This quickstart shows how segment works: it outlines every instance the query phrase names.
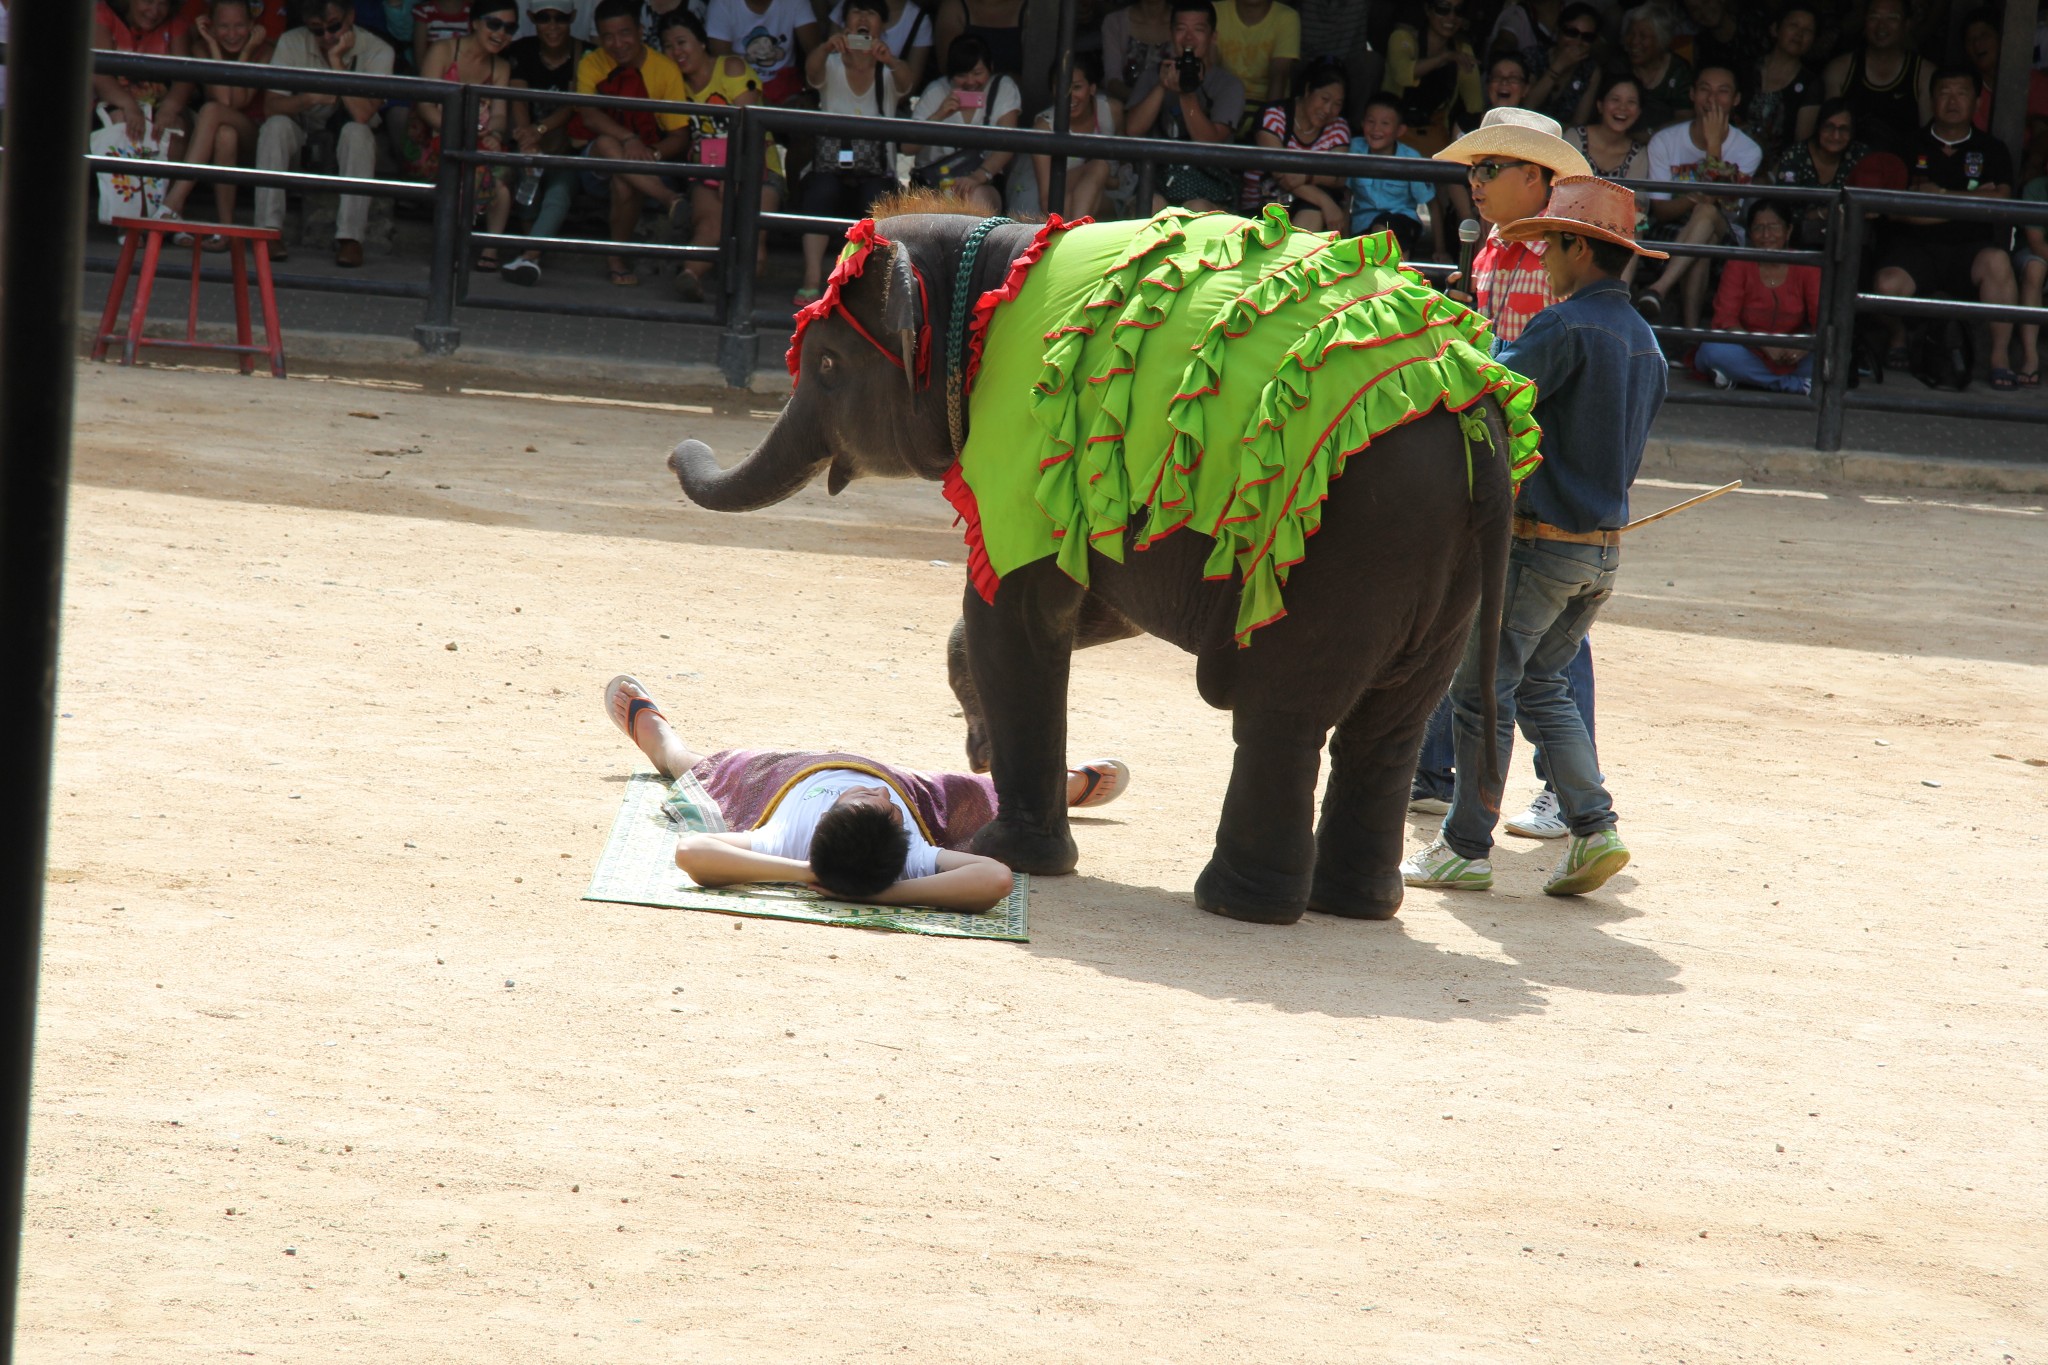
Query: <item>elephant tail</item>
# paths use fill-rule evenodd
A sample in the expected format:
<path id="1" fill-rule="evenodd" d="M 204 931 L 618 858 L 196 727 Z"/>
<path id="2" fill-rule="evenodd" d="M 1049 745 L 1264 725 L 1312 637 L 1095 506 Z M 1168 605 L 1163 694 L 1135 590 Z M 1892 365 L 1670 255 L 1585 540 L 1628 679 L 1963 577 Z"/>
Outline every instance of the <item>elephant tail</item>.
<path id="1" fill-rule="evenodd" d="M 1481 632 L 1481 677 L 1496 679 L 1515 491 L 1508 465 L 1509 443 L 1504 419 L 1497 405 L 1489 398 L 1480 404 L 1491 446 L 1490 458 L 1475 462 L 1470 470 L 1471 528 L 1480 564 L 1481 589 L 1476 626 Z M 1486 736 L 1498 735 L 1498 708 L 1497 687 L 1490 685 L 1483 689 L 1482 720 Z M 1500 749 L 1496 738 L 1486 748 L 1486 776 L 1489 784 L 1502 781 Z"/>

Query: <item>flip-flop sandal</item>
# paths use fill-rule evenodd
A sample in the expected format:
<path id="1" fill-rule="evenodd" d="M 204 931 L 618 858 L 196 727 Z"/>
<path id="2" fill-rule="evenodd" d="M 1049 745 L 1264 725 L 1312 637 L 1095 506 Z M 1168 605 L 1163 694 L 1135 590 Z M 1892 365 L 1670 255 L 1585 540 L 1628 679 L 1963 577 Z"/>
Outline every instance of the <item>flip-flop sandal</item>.
<path id="1" fill-rule="evenodd" d="M 1080 798 L 1070 804 L 1073 809 L 1097 807 L 1108 804 L 1118 798 L 1128 787 L 1130 780 L 1130 769 L 1124 762 L 1114 759 L 1097 759 L 1071 770 L 1083 778 L 1083 786 Z"/>
<path id="2" fill-rule="evenodd" d="M 495 249 L 487 249 L 480 253 L 473 267 L 474 271 L 478 273 L 491 273 L 496 272 L 502 267 Z"/>
<path id="3" fill-rule="evenodd" d="M 202 250 L 211 253 L 220 253 L 228 250 L 228 241 L 225 236 L 217 233 L 206 235 L 202 241 Z"/>
<path id="4" fill-rule="evenodd" d="M 634 741 L 634 727 L 641 716 L 650 713 L 665 720 L 665 716 L 638 679 L 630 675 L 619 675 L 607 684 L 604 694 L 606 712 L 622 730 L 628 739 Z M 619 695 L 629 685 L 641 694 L 628 702 L 621 720 L 618 704 Z"/>
<path id="5" fill-rule="evenodd" d="M 2020 388 L 2039 388 L 2041 379 L 2039 367 L 2032 370 L 2019 370 L 2014 372 L 2016 381 Z"/>
<path id="6" fill-rule="evenodd" d="M 2018 386 L 2018 379 L 2012 370 L 2000 367 L 1991 369 L 1989 379 L 1990 387 L 1999 391 L 2014 391 Z"/>
<path id="7" fill-rule="evenodd" d="M 629 270 L 608 270 L 609 283 L 616 287 L 636 287 L 640 282 L 636 272 Z"/>

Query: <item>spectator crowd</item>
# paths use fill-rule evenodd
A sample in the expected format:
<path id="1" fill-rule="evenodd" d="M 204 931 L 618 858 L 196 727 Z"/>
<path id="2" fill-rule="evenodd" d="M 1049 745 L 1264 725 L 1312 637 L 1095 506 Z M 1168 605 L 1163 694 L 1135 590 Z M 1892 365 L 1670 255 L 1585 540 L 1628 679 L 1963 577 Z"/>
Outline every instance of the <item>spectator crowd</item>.
<path id="1" fill-rule="evenodd" d="M 2000 11 L 1962 0 L 1464 0 L 1131 0 L 1083 0 L 1072 82 L 1063 92 L 1025 66 L 1033 25 L 1051 25 L 1055 0 L 96 0 L 96 44 L 104 48 L 363 74 L 413 73 L 505 91 L 478 103 L 474 144 L 483 149 L 589 156 L 604 170 L 477 168 L 474 204 L 484 230 L 552 239 L 580 212 L 620 245 L 605 277 L 621 288 L 641 282 L 634 244 L 654 213 L 678 242 L 718 243 L 727 184 L 661 165 L 724 165 L 727 132 L 712 116 L 575 103 L 577 93 L 737 107 L 759 102 L 899 120 L 903 131 L 888 141 L 818 136 L 768 148 L 762 208 L 852 218 L 895 187 L 948 190 L 986 213 L 1141 216 L 1167 205 L 1252 211 L 1278 204 L 1306 229 L 1391 232 L 1409 259 L 1452 260 L 1476 184 L 1385 175 L 1273 173 L 1193 162 L 1068 158 L 1062 202 L 1051 203 L 1051 158 L 950 147 L 943 125 L 1049 128 L 1059 99 L 1073 131 L 1189 143 L 1427 158 L 1504 108 L 1551 120 L 1598 175 L 1664 185 L 1639 197 L 1638 235 L 1654 242 L 1814 250 L 1830 228 L 1824 211 L 1770 197 L 1772 188 L 1862 186 L 1990 198 L 2048 199 L 2048 28 L 2011 39 L 2032 48 L 2023 139 L 2010 147 L 1988 131 L 2001 52 Z M 102 120 L 185 161 L 431 180 L 441 159 L 441 107 L 271 89 L 98 78 Z M 1870 220 L 1862 269 L 1866 290 L 2039 306 L 2048 259 L 2041 228 L 1884 215 Z M 1682 252 L 1629 270 L 1634 304 L 1653 320 L 1756 334 L 1810 332 L 1818 311 L 1818 270 L 1804 263 L 1714 260 Z M 1800 391 L 1811 382 L 1810 358 L 1797 348 L 1712 343 L 1699 347 L 1693 362 L 1712 383 Z M 1989 325 L 1989 382 L 2000 389 L 2039 385 L 2038 326 Z M 1928 374 L 1919 351 L 1955 340 L 1886 323 L 1870 345 L 1870 364 Z M 342 196 L 331 249 L 339 266 L 361 265 L 371 200 Z M 473 264 L 523 286 L 541 282 L 544 247 L 513 254 L 482 250 Z M 213 249 L 191 181 L 173 183 L 159 208 Z M 799 304 L 820 291 L 832 238 L 804 234 Z M 263 188 L 250 197 L 258 226 L 283 224 L 287 193 Z M 704 298 L 710 262 L 692 260 L 674 275 L 684 298 Z M 210 187 L 212 221 L 233 221 L 237 191 Z M 1754 195 L 1707 194 L 1708 185 L 1755 186 Z"/>

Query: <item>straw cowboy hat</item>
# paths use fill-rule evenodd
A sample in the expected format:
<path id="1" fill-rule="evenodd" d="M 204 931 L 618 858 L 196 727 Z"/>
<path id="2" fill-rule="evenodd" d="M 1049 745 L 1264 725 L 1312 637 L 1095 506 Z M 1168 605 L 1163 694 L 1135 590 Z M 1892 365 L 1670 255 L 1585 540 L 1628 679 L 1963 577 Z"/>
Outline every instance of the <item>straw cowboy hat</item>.
<path id="1" fill-rule="evenodd" d="M 1498 229 L 1503 240 L 1527 241 L 1550 232 L 1600 239 L 1626 247 L 1640 256 L 1667 260 L 1669 253 L 1640 246 L 1633 240 L 1632 232 L 1636 219 L 1635 193 L 1619 184 L 1591 175 L 1561 177 L 1553 183 L 1551 197 L 1542 215 L 1524 219 Z"/>
<path id="2" fill-rule="evenodd" d="M 1530 163 L 1551 170 L 1554 176 L 1586 176 L 1593 173 L 1583 154 L 1562 138 L 1559 122 L 1535 111 L 1514 107 L 1502 107 L 1487 111 L 1479 128 L 1434 154 L 1434 159 L 1469 165 L 1488 155 Z"/>

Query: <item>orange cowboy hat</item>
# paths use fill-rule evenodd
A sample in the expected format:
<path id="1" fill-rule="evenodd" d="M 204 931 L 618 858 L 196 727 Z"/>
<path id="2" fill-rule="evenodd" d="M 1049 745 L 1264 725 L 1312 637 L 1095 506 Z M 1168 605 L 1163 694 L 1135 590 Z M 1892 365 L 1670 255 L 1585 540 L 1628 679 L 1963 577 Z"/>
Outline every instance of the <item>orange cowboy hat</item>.
<path id="1" fill-rule="evenodd" d="M 1551 232 L 1596 238 L 1630 249 L 1639 256 L 1668 260 L 1669 253 L 1640 246 L 1631 235 L 1636 219 L 1635 195 L 1630 189 L 1593 175 L 1559 177 L 1552 185 L 1552 195 L 1543 213 L 1497 229 L 1502 239 L 1525 242 Z"/>

